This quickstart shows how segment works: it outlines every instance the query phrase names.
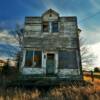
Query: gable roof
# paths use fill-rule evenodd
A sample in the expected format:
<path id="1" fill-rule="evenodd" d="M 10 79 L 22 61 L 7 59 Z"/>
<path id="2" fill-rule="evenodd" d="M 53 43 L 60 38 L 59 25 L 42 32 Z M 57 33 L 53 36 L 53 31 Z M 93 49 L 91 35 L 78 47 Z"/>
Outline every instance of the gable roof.
<path id="1" fill-rule="evenodd" d="M 42 14 L 42 16 L 46 15 L 48 13 L 52 13 L 57 15 L 58 17 L 59 15 L 59 13 L 58 13 L 52 9 L 48 9 L 47 11 Z"/>

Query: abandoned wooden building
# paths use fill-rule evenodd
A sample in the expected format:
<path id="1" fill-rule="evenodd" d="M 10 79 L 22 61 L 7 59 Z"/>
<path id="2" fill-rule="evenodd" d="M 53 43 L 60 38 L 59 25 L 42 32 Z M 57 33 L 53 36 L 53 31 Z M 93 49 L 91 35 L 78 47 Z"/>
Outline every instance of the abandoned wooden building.
<path id="1" fill-rule="evenodd" d="M 51 9 L 49 9 L 40 16 L 33 16 L 25 17 L 24 31 L 23 47 L 23 51 L 22 62 L 20 68 L 20 72 L 24 75 L 29 75 L 37 77 L 51 77 L 68 79 L 72 79 L 81 80 L 82 78 L 82 72 L 81 61 L 79 45 L 78 28 L 77 21 L 77 17 L 73 16 L 69 17 L 65 16 L 60 16 L 60 14 L 55 11 Z"/>

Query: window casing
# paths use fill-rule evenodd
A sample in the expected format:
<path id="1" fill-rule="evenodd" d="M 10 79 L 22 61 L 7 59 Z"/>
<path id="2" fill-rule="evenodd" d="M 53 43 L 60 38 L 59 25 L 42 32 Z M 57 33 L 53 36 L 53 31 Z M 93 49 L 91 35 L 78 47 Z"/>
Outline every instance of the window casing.
<path id="1" fill-rule="evenodd" d="M 43 32 L 58 32 L 58 22 L 57 21 L 54 21 L 50 22 L 43 22 Z"/>
<path id="2" fill-rule="evenodd" d="M 25 66 L 27 66 L 31 67 L 33 64 L 33 51 L 26 51 L 25 62 Z"/>
<path id="3" fill-rule="evenodd" d="M 29 67 L 40 68 L 41 66 L 41 62 L 42 62 L 41 58 L 42 56 L 42 52 L 40 51 L 27 50 L 26 52 L 25 63 L 25 67 Z"/>
<path id="4" fill-rule="evenodd" d="M 49 23 L 47 22 L 43 22 L 43 32 L 49 32 Z"/>
<path id="5" fill-rule="evenodd" d="M 58 32 L 58 22 L 52 22 L 52 32 Z"/>
<path id="6" fill-rule="evenodd" d="M 37 67 L 35 68 L 39 67 L 38 68 L 41 67 L 41 63 L 42 61 L 41 56 L 42 58 L 42 52 L 40 51 L 35 51 L 34 54 L 34 67 Z"/>

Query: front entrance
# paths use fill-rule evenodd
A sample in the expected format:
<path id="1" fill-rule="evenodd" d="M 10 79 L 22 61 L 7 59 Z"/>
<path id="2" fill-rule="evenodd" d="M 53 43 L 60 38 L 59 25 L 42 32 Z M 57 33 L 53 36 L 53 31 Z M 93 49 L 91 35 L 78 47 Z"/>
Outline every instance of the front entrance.
<path id="1" fill-rule="evenodd" d="M 47 55 L 46 68 L 46 73 L 47 75 L 51 75 L 55 73 L 55 58 L 54 60 L 55 57 L 53 53 L 48 53 Z"/>

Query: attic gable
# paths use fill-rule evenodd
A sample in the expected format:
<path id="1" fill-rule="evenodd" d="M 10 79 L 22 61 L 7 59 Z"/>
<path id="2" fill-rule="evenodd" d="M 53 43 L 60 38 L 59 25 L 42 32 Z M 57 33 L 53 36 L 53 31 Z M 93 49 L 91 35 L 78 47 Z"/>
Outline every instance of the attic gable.
<path id="1" fill-rule="evenodd" d="M 46 21 L 51 20 L 57 20 L 59 16 L 59 14 L 55 11 L 51 9 L 48 10 L 42 14 L 43 21 L 44 20 Z"/>
<path id="2" fill-rule="evenodd" d="M 49 13 L 50 14 L 54 14 L 58 16 L 60 15 L 55 11 L 51 9 L 48 10 L 41 15 L 44 16 Z"/>

